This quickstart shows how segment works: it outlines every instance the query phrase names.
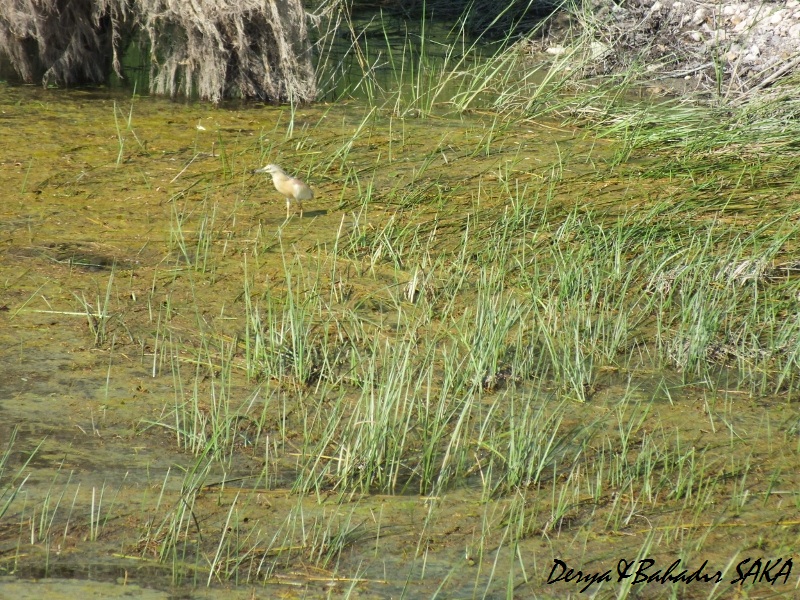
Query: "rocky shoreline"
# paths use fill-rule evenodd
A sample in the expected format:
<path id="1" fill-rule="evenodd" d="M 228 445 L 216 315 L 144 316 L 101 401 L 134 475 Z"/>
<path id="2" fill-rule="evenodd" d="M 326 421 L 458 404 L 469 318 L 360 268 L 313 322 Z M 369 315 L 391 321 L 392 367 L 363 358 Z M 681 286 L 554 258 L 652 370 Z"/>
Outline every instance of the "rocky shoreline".
<path id="1" fill-rule="evenodd" d="M 555 25 L 538 49 L 556 55 L 569 51 L 564 47 L 570 45 L 570 32 L 587 32 L 591 34 L 589 70 L 596 74 L 607 74 L 625 70 L 637 62 L 644 65 L 655 81 L 671 80 L 685 88 L 725 90 L 728 94 L 748 94 L 768 87 L 785 77 L 797 72 L 800 67 L 800 0 L 753 2 L 702 2 L 695 0 L 633 0 L 617 4 L 612 0 L 593 0 L 591 7 L 580 14 L 572 13 L 567 27 Z"/>

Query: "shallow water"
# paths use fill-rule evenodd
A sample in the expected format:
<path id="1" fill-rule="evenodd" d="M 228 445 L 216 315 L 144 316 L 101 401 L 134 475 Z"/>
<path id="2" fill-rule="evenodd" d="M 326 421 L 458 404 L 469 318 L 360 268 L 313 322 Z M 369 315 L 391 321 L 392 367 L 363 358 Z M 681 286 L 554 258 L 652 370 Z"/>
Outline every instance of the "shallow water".
<path id="1" fill-rule="evenodd" d="M 0 209 L 0 307 L 0 442 L 13 441 L 0 480 L 0 595 L 65 597 L 181 594 L 241 597 L 435 597 L 575 597 L 575 584 L 545 584 L 555 557 L 602 571 L 642 551 L 667 563 L 680 556 L 697 566 L 704 558 L 720 570 L 746 556 L 786 557 L 794 551 L 798 498 L 796 405 L 786 398 L 718 385 L 666 370 L 644 357 L 633 375 L 618 367 L 598 370 L 588 403 L 566 402 L 558 466 L 537 484 L 486 495 L 482 483 L 496 476 L 490 441 L 481 446 L 476 468 L 435 496 L 422 494 L 413 477 L 389 495 L 335 485 L 336 456 L 315 485 L 298 494 L 298 482 L 330 409 L 359 396 L 346 371 L 337 382 L 271 375 L 283 356 L 248 374 L 245 296 L 262 299 L 293 286 L 313 287 L 317 270 L 331 287 L 326 311 L 340 318 L 330 332 L 367 345 L 371 338 L 389 343 L 417 321 L 437 332 L 437 312 L 402 300 L 403 290 L 425 254 L 451 252 L 470 231 L 479 242 L 470 252 L 490 252 L 498 216 L 546 204 L 559 220 L 584 198 L 612 214 L 623 213 L 674 187 L 673 182 L 600 177 L 596 168 L 614 150 L 613 142 L 544 122 L 498 122 L 492 114 L 410 120 L 353 104 L 296 109 L 248 105 L 217 108 L 95 91 L 66 91 L 0 86 L 0 189 L 8 191 Z M 612 469 L 623 448 L 610 440 L 629 427 L 637 456 L 652 446 L 658 466 L 680 455 L 699 477 L 685 497 L 668 499 L 670 471 L 648 487 L 620 479 L 614 489 L 598 489 L 591 479 L 599 459 Z M 268 182 L 250 171 L 272 161 L 308 180 L 317 194 L 303 217 L 284 222 L 284 203 Z M 559 391 L 510 382 L 479 394 L 481 417 L 521 396 L 557 410 Z M 728 597 L 705 584 L 686 587 L 651 584 L 640 597 Z M 481 287 L 477 283 L 456 297 L 454 315 L 467 314 Z M 748 589 L 790 597 L 797 580 Z M 230 440 L 202 436 L 229 415 L 220 431 Z M 607 584 L 597 597 L 616 597 L 624 587 Z M 548 186 L 557 168 L 562 186 Z M 330 266 L 341 263 L 339 283 Z"/>

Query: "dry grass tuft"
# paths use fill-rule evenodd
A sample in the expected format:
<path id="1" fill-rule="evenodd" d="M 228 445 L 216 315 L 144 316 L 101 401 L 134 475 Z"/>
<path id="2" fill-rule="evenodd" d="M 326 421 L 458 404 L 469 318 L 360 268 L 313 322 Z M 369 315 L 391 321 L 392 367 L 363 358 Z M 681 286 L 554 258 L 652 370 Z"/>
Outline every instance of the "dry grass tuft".
<path id="1" fill-rule="evenodd" d="M 308 102 L 316 97 L 316 88 L 306 25 L 306 15 L 300 0 L 283 0 L 265 3 L 258 0 L 241 0 L 235 3 L 221 3 L 214 0 L 199 0 L 188 5 L 174 0 L 143 0 L 133 4 L 120 0 L 43 0 L 34 4 L 23 0 L 0 0 L 0 52 L 6 55 L 22 79 L 32 84 L 39 78 L 45 86 L 105 82 L 113 70 L 122 77 L 120 55 L 135 40 L 148 50 L 151 62 L 150 92 L 172 96 L 197 94 L 200 98 L 217 102 L 226 97 L 243 97 L 275 102 L 285 101 Z"/>

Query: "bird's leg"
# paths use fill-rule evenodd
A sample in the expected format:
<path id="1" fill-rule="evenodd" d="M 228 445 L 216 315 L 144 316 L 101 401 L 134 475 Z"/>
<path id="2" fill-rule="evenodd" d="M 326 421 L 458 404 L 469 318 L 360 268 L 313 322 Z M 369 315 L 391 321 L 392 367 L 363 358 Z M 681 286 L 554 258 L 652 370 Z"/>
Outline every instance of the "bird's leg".
<path id="1" fill-rule="evenodd" d="M 299 201 L 298 199 L 297 203 L 299 208 L 299 215 L 302 220 L 303 217 L 303 206 L 302 201 Z"/>
<path id="2" fill-rule="evenodd" d="M 291 200 L 288 198 L 286 198 L 286 208 L 287 210 L 286 219 L 289 220 L 290 216 Z"/>

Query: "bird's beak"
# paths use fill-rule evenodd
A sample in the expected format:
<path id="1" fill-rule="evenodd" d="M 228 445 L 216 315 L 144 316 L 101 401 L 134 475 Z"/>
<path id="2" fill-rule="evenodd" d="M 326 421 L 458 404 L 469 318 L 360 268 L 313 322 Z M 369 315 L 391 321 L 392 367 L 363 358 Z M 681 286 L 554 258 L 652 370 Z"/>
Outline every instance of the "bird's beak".
<path id="1" fill-rule="evenodd" d="M 258 173 L 262 173 L 267 172 L 265 168 L 261 167 L 263 168 L 256 169 L 251 172 L 255 174 Z"/>

